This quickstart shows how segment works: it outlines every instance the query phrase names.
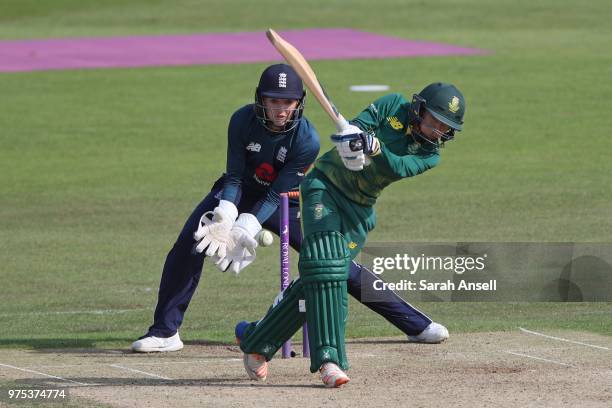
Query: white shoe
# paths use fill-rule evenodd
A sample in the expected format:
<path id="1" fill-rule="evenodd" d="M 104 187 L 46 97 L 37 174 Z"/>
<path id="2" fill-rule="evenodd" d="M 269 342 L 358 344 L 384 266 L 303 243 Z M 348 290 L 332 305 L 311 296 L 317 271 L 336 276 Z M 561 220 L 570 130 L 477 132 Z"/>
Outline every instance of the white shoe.
<path id="1" fill-rule="evenodd" d="M 147 353 L 152 352 L 169 352 L 181 350 L 184 347 L 178 332 L 173 336 L 166 338 L 151 336 L 135 341 L 131 346 L 131 350 L 135 352 Z"/>
<path id="2" fill-rule="evenodd" d="M 252 380 L 261 381 L 265 381 L 267 377 L 269 365 L 264 356 L 255 353 L 251 354 L 244 353 L 243 357 L 243 361 L 245 369 L 248 375 Z"/>
<path id="3" fill-rule="evenodd" d="M 420 334 L 413 336 L 408 335 L 408 339 L 410 342 L 429 343 L 440 343 L 448 339 L 449 335 L 447 328 L 444 326 L 435 322 L 431 322 Z"/>
<path id="4" fill-rule="evenodd" d="M 326 388 L 335 388 L 339 387 L 344 384 L 348 383 L 350 380 L 348 376 L 335 364 L 330 362 L 326 362 L 321 366 L 320 371 L 321 378 Z"/>

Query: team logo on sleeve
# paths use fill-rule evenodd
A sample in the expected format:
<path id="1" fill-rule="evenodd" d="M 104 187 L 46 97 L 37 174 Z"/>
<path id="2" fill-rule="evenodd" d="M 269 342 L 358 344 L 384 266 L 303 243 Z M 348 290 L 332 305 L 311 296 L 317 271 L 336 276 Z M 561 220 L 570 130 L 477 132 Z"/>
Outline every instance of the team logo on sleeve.
<path id="1" fill-rule="evenodd" d="M 314 208 L 313 211 L 313 215 L 315 220 L 320 220 L 323 218 L 324 208 L 323 204 L 319 203 L 317 203 Z"/>
<path id="2" fill-rule="evenodd" d="M 418 142 L 416 142 L 408 145 L 406 150 L 408 154 L 417 154 L 421 146 L 420 145 Z"/>
<path id="3" fill-rule="evenodd" d="M 276 179 L 278 175 L 276 171 L 273 166 L 269 163 L 261 163 L 255 170 L 254 178 L 258 183 L 263 185 L 268 186 Z"/>

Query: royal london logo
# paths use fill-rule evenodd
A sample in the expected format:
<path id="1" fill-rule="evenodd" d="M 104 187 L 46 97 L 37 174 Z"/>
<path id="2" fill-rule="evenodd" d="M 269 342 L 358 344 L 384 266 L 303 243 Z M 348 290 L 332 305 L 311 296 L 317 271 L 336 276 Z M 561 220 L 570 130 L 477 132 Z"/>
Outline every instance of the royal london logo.
<path id="1" fill-rule="evenodd" d="M 397 117 L 393 116 L 392 117 L 388 117 L 387 119 L 390 125 L 393 129 L 398 130 L 402 129 L 404 126 Z"/>
<path id="2" fill-rule="evenodd" d="M 287 86 L 287 82 L 286 84 L 287 78 L 287 74 L 285 73 L 280 73 L 278 79 L 278 87 L 281 88 L 286 88 Z"/>
<path id="3" fill-rule="evenodd" d="M 450 112 L 455 113 L 460 109 L 460 101 L 458 97 L 456 96 L 455 95 L 449 103 L 448 102 L 448 107 Z"/>

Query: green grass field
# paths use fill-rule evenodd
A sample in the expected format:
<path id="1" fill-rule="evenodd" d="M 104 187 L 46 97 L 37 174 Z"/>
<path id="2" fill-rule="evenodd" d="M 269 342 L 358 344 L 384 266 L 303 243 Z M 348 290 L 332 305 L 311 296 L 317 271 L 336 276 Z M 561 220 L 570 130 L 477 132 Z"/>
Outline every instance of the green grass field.
<path id="1" fill-rule="evenodd" d="M 353 94 L 347 89 L 351 84 L 383 83 L 408 96 L 434 80 L 453 82 L 463 90 L 468 103 L 465 130 L 443 152 L 442 164 L 431 173 L 390 186 L 377 205 L 378 224 L 369 241 L 456 241 L 541 241 L 612 242 L 612 173 L 609 102 L 612 98 L 612 27 L 609 22 L 612 5 L 606 1 L 444 1 L 440 2 L 360 1 L 315 1 L 298 3 L 222 1 L 80 0 L 0 0 L 0 39 L 246 31 L 301 28 L 347 27 L 416 40 L 437 41 L 492 50 L 488 56 L 316 61 L 311 64 L 344 115 L 353 116 L 380 94 Z M 227 120 L 235 109 L 250 102 L 263 64 L 11 73 L 0 73 L 0 201 L 1 347 L 126 347 L 150 325 L 163 261 L 189 213 L 224 169 Z M 187 340 L 231 342 L 235 321 L 260 317 L 278 290 L 278 249 L 259 250 L 257 262 L 237 277 L 207 267 L 181 330 Z M 425 303 L 417 305 L 453 332 L 515 330 L 517 326 L 584 330 L 612 335 L 612 303 L 502 304 Z M 362 306 L 352 302 L 348 336 L 395 335 L 398 331 Z M 313 98 L 305 111 L 323 137 L 325 150 L 333 127 Z"/>

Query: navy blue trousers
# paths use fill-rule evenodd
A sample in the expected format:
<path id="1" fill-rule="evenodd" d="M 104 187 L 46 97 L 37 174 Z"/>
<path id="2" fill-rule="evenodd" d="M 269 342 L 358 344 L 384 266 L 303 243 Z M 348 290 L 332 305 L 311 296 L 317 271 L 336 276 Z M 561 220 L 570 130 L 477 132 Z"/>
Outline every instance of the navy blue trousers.
<path id="1" fill-rule="evenodd" d="M 175 334 L 181 325 L 186 311 L 201 277 L 205 255 L 191 253 L 195 242 L 192 234 L 197 230 L 200 218 L 205 212 L 213 210 L 218 204 L 223 182 L 222 178 L 216 182 L 211 191 L 199 204 L 188 218 L 173 247 L 167 255 L 162 274 L 153 324 L 145 336 L 169 337 Z M 348 290 L 349 294 L 386 319 L 407 335 L 415 335 L 421 332 L 431 323 L 431 319 L 416 309 L 391 290 L 377 291 L 375 302 L 361 302 L 362 289 L 372 288 L 372 283 L 380 278 L 362 265 L 352 262 L 348 282 Z M 302 241 L 302 233 L 298 216 L 299 205 L 293 201 L 290 205 L 290 246 L 299 252 Z M 280 208 L 263 224 L 264 228 L 278 235 L 280 228 Z M 250 211 L 260 198 L 242 194 L 238 207 L 239 213 Z"/>

